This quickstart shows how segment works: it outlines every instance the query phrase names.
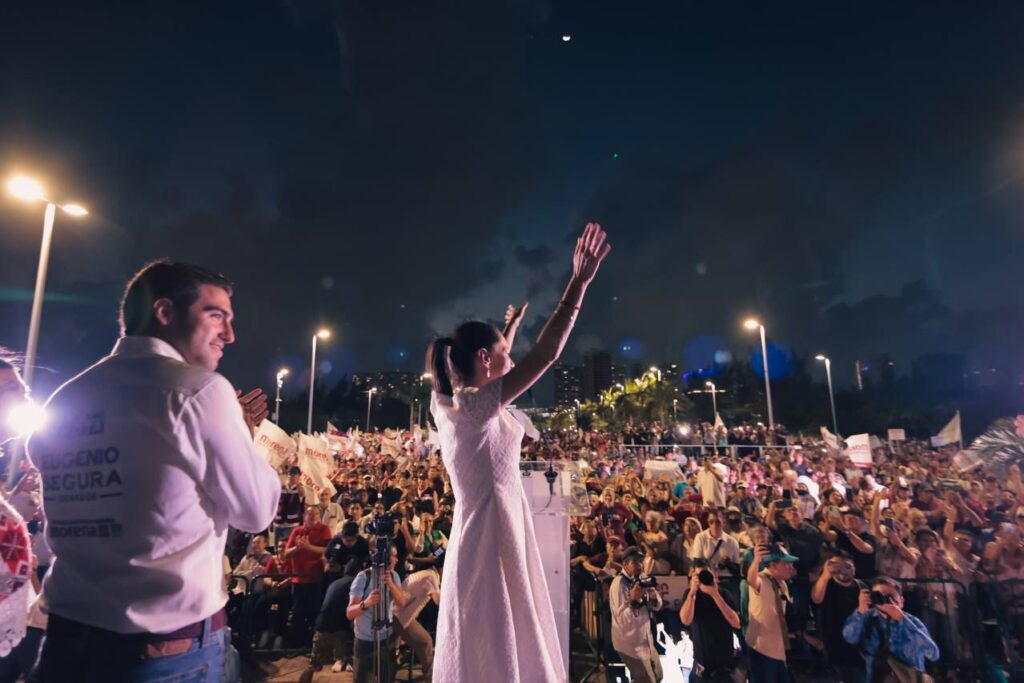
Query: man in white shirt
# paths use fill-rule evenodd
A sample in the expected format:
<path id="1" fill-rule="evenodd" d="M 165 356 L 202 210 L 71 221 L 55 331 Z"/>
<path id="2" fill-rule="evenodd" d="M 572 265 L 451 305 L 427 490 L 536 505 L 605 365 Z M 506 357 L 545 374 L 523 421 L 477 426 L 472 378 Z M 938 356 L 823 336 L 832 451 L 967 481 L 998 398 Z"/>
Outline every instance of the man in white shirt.
<path id="1" fill-rule="evenodd" d="M 42 474 L 48 539 L 56 557 L 43 587 L 50 614 L 47 636 L 31 681 L 150 681 L 205 669 L 206 677 L 189 680 L 236 680 L 223 608 L 227 599 L 221 568 L 228 526 L 248 532 L 262 532 L 272 521 L 280 492 L 279 477 L 253 448 L 252 425 L 266 415 L 266 396 L 256 390 L 239 401 L 231 384 L 215 371 L 225 345 L 233 343 L 231 285 L 225 278 L 195 266 L 159 260 L 147 265 L 129 282 L 121 307 L 121 336 L 111 354 L 61 387 L 48 402 L 49 425 L 29 442 L 29 455 Z"/>
<path id="2" fill-rule="evenodd" d="M 697 486 L 702 498 L 705 507 L 720 508 L 726 506 L 726 499 L 723 475 L 717 470 L 710 459 L 706 459 L 702 467 L 696 474 Z"/>
<path id="3" fill-rule="evenodd" d="M 700 559 L 706 561 L 708 566 L 716 570 L 716 574 L 723 576 L 736 576 L 738 567 L 740 550 L 738 541 L 732 536 L 724 531 L 721 511 L 710 511 L 706 517 L 708 528 L 698 533 L 691 547 L 690 558 L 694 560 Z"/>
<path id="4" fill-rule="evenodd" d="M 662 598 L 656 587 L 644 589 L 638 581 L 644 552 L 636 547 L 629 547 L 622 554 L 622 572 L 612 580 L 609 595 L 612 624 L 612 645 L 629 670 L 633 683 L 658 683 L 662 678 L 663 672 L 657 651 L 654 645 L 650 622 L 651 612 L 660 610 L 663 605 Z"/>

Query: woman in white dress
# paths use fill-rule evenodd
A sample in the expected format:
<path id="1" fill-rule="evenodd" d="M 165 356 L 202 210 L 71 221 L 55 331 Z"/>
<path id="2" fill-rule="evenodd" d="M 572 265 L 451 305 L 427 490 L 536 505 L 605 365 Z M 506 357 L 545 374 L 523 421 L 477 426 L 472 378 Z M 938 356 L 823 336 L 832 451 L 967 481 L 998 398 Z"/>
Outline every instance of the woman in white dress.
<path id="1" fill-rule="evenodd" d="M 587 288 L 610 249 L 600 225 L 588 223 L 574 250 L 572 278 L 532 350 L 514 367 L 508 353 L 526 305 L 509 313 L 505 334 L 483 321 L 460 324 L 451 337 L 437 339 L 427 352 L 427 368 L 433 383 L 431 410 L 439 431 L 443 461 L 449 473 L 456 501 L 441 590 L 433 675 L 433 683 L 564 683 L 567 679 L 531 516 L 518 468 L 523 428 L 504 408 L 532 386 L 559 357 L 566 342 Z"/>

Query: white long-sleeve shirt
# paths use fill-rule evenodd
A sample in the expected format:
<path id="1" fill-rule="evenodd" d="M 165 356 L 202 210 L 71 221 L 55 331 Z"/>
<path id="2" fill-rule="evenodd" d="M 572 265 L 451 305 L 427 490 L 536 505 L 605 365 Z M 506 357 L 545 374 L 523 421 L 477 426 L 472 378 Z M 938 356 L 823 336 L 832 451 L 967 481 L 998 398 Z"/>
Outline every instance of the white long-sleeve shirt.
<path id="1" fill-rule="evenodd" d="M 212 615 L 226 603 L 222 563 L 228 526 L 255 533 L 268 527 L 274 516 L 280 491 L 280 478 L 255 449 L 232 386 L 222 375 L 189 365 L 171 345 L 154 337 L 131 336 L 120 339 L 111 354 L 62 386 L 48 401 L 49 425 L 30 440 L 29 455 L 42 474 L 43 504 L 48 521 L 46 534 L 56 557 L 42 587 L 50 613 L 120 633 L 170 632 Z"/>
<path id="2" fill-rule="evenodd" d="M 651 591 L 652 600 L 647 601 L 649 606 L 633 607 L 629 595 L 629 590 L 621 574 L 613 578 L 609 595 L 612 624 L 612 639 L 613 647 L 616 651 L 638 659 L 647 659 L 655 648 L 650 622 L 650 610 L 658 611 L 663 607 L 663 601 L 659 592 Z"/>

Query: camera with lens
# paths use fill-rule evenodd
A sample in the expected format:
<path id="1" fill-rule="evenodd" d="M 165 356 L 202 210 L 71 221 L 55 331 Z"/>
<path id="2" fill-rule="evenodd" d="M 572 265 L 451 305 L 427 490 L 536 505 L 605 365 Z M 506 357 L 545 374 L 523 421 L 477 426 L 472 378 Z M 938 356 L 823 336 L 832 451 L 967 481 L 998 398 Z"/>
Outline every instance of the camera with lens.
<path id="1" fill-rule="evenodd" d="M 887 594 L 880 591 L 871 591 L 870 596 L 871 605 L 875 607 L 882 605 L 886 605 L 892 603 L 891 597 Z"/>
<path id="2" fill-rule="evenodd" d="M 714 575 L 710 570 L 706 569 L 702 569 L 698 572 L 697 576 L 699 583 L 706 586 L 710 586 L 714 585 L 715 581 Z"/>
<path id="3" fill-rule="evenodd" d="M 391 537 L 395 531 L 396 516 L 391 513 L 380 513 L 374 515 L 368 524 L 367 522 L 366 530 L 369 535 L 380 537 Z"/>
<path id="4" fill-rule="evenodd" d="M 657 582 L 656 578 L 645 574 L 638 575 L 637 578 L 633 579 L 624 574 L 623 576 L 628 588 L 632 588 L 634 585 L 638 585 L 644 589 L 657 588 Z"/>

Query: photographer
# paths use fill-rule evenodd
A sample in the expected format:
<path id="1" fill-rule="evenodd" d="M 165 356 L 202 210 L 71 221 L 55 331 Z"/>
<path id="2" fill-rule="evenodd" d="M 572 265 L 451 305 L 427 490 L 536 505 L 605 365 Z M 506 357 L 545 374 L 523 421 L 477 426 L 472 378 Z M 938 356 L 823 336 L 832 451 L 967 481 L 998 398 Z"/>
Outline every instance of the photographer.
<path id="1" fill-rule="evenodd" d="M 843 639 L 842 632 L 846 618 L 858 606 L 860 590 L 855 579 L 855 559 L 848 554 L 840 551 L 827 560 L 821 573 L 812 590 L 811 598 L 813 603 L 818 606 L 818 629 L 822 637 L 828 662 L 843 683 L 863 682 L 865 677 L 865 667 L 863 658 L 857 649 Z"/>
<path id="2" fill-rule="evenodd" d="M 610 590 L 610 604 L 612 624 L 612 645 L 629 670 L 633 683 L 658 683 L 662 677 L 662 667 L 655 648 L 650 624 L 651 612 L 662 608 L 662 599 L 651 578 L 642 576 L 640 571 L 645 553 L 639 548 L 630 546 L 622 554 L 622 572 L 613 580 Z"/>
<path id="3" fill-rule="evenodd" d="M 689 588 L 679 614 L 682 625 L 688 628 L 693 645 L 694 665 L 689 678 L 690 683 L 710 683 L 718 681 L 727 682 L 732 680 L 732 672 L 735 668 L 734 632 L 740 629 L 740 618 L 729 598 L 719 590 L 717 573 L 704 562 L 697 559 L 690 574 Z"/>
<path id="4" fill-rule="evenodd" d="M 359 526 L 357 522 L 350 520 L 343 523 L 340 532 L 327 543 L 324 560 L 326 566 L 324 580 L 325 586 L 329 586 L 334 580 L 341 578 L 343 569 L 350 560 L 357 558 L 368 558 L 370 553 L 369 544 L 367 539 L 359 535 Z"/>
<path id="5" fill-rule="evenodd" d="M 924 674 L 925 660 L 934 661 L 939 657 L 939 650 L 923 623 L 917 618 L 903 610 L 903 598 L 899 583 L 887 577 L 881 576 L 872 581 L 870 590 L 865 589 L 860 592 L 858 609 L 847 618 L 843 630 L 843 637 L 849 643 L 858 645 L 866 657 L 867 683 L 882 682 L 891 674 L 902 683 L 930 681 L 931 677 Z"/>
<path id="6" fill-rule="evenodd" d="M 395 569 L 398 559 L 396 547 L 390 546 L 390 560 L 383 578 L 386 589 L 384 596 L 372 584 L 374 568 L 365 569 L 357 575 L 351 586 L 349 603 L 346 613 L 347 618 L 354 622 L 354 668 L 353 683 L 372 683 L 374 678 L 375 649 L 378 642 L 383 651 L 382 660 L 384 666 L 376 683 L 391 683 L 394 679 L 395 642 L 390 618 L 385 625 L 380 625 L 375 629 L 374 619 L 375 609 L 382 599 L 387 600 L 383 613 L 390 616 L 394 608 L 402 609 L 408 603 L 408 596 L 400 586 L 400 579 Z"/>

